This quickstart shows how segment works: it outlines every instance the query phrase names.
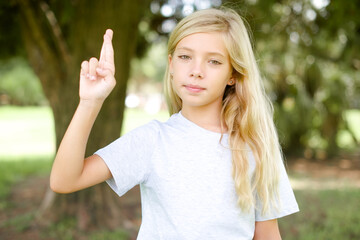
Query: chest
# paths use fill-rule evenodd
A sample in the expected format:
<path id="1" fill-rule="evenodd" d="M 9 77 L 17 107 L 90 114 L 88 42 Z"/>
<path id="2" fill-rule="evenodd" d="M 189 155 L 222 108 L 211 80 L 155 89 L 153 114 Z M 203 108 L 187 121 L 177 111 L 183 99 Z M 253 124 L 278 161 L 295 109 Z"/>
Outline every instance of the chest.
<path id="1" fill-rule="evenodd" d="M 224 199 L 228 201 L 235 201 L 236 197 L 232 176 L 232 170 L 231 153 L 227 146 L 216 139 L 212 141 L 202 139 L 195 136 L 181 136 L 183 137 L 169 139 L 165 138 L 161 139 L 162 143 L 156 148 L 152 157 L 152 173 L 149 179 L 148 184 L 157 194 L 159 198 L 165 201 L 172 201 L 181 197 L 182 204 L 192 206 L 199 208 L 206 206 L 221 204 Z"/>

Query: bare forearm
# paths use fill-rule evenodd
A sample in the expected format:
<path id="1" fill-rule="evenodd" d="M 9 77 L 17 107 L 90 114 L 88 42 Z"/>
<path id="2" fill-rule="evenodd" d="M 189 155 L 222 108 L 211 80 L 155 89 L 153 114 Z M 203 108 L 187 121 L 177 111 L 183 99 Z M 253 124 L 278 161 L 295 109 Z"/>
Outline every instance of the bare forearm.
<path id="1" fill-rule="evenodd" d="M 255 222 L 255 231 L 253 240 L 281 240 L 281 236 L 279 230 L 277 219 L 273 219 L 271 220 Z"/>
<path id="2" fill-rule="evenodd" d="M 112 175 L 106 165 L 100 157 L 91 156 L 85 160 L 85 152 L 87 143 L 92 127 L 104 101 L 116 85 L 116 81 L 114 77 L 115 70 L 114 59 L 114 54 L 112 44 L 112 30 L 108 29 L 105 34 L 99 60 L 93 57 L 88 61 L 83 61 L 81 65 L 80 75 L 79 92 L 80 102 L 60 145 L 54 161 L 50 179 L 50 185 L 53 190 L 57 192 L 67 193 L 83 189 L 106 180 Z"/>
<path id="3" fill-rule="evenodd" d="M 69 192 L 80 177 L 83 170 L 86 147 L 89 135 L 96 118 L 102 106 L 102 102 L 88 101 L 81 100 L 60 145 L 54 161 L 50 180 L 52 189 L 55 189 L 59 192 Z"/>

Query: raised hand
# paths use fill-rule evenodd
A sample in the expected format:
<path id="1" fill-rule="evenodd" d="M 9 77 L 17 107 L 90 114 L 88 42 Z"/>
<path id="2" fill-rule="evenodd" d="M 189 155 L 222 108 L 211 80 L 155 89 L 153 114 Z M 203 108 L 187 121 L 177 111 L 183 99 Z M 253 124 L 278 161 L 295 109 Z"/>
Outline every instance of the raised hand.
<path id="1" fill-rule="evenodd" d="M 88 61 L 83 61 L 81 65 L 80 80 L 80 91 L 79 89 L 80 100 L 103 102 L 110 93 L 116 84 L 116 81 L 114 77 L 115 72 L 114 57 L 114 52 L 112 42 L 113 30 L 107 29 L 105 34 L 99 60 L 93 57 Z"/>

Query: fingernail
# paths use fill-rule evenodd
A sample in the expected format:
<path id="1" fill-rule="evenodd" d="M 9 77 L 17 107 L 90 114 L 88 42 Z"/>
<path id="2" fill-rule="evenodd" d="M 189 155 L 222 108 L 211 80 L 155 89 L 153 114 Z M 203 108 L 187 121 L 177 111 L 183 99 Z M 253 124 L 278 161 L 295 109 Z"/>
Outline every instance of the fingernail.
<path id="1" fill-rule="evenodd" d="M 96 80 L 96 77 L 92 75 L 91 75 L 90 79 L 92 80 Z"/>
<path id="2" fill-rule="evenodd" d="M 90 78 L 90 74 L 88 72 L 86 75 L 87 78 Z"/>

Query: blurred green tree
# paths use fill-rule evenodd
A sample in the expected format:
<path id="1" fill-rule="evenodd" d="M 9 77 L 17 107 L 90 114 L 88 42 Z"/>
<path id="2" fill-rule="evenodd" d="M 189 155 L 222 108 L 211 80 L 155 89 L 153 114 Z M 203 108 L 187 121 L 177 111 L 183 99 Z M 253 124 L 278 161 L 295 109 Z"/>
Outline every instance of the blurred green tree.
<path id="1" fill-rule="evenodd" d="M 16 105 L 44 105 L 48 104 L 41 85 L 38 78 L 32 70 L 27 61 L 23 58 L 16 57 L 0 62 L 0 105 L 9 105 L 7 104 Z"/>
<path id="2" fill-rule="evenodd" d="M 352 1 L 348 2 L 333 0 L 276 0 L 260 1 L 247 0 L 243 1 L 228 1 L 232 6 L 237 8 L 248 21 L 254 36 L 254 46 L 259 60 L 259 64 L 266 83 L 266 88 L 274 104 L 276 121 L 281 142 L 287 154 L 304 154 L 310 157 L 323 157 L 339 153 L 338 135 L 340 131 L 345 130 L 352 136 L 354 142 L 359 145 L 359 141 L 343 117 L 346 110 L 351 109 L 359 109 L 360 89 L 360 19 L 357 13 L 360 8 L 360 1 Z"/>

